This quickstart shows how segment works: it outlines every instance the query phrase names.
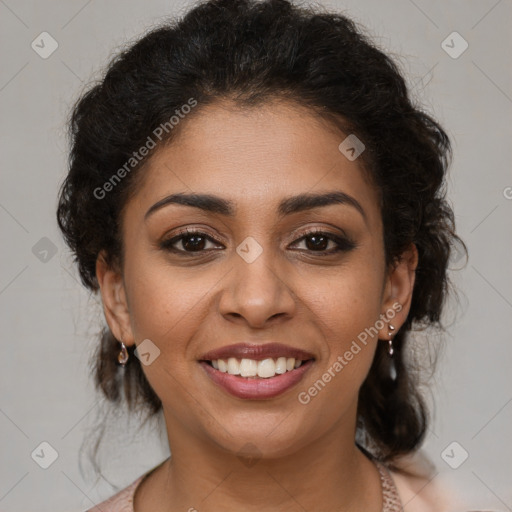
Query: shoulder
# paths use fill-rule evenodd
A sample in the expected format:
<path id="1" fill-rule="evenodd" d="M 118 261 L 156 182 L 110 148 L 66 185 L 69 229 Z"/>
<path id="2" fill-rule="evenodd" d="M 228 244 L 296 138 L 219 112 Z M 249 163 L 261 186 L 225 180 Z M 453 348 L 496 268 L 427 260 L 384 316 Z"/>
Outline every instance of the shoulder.
<path id="1" fill-rule="evenodd" d="M 394 462 L 396 468 L 389 468 L 390 472 L 398 491 L 405 512 L 464 512 L 465 508 L 456 492 L 447 486 L 441 475 L 432 462 L 423 451 L 419 450 L 413 454 L 401 457 Z"/>
<path id="2" fill-rule="evenodd" d="M 139 477 L 128 486 L 106 500 L 96 505 L 92 508 L 87 510 L 86 512 L 133 512 L 133 500 L 136 489 L 146 474 Z"/>
<path id="3" fill-rule="evenodd" d="M 141 475 L 129 485 L 101 503 L 100 503 L 89 509 L 85 512 L 134 512 L 134 502 L 135 494 L 141 483 L 160 468 L 164 466 L 169 459 L 166 459 Z"/>

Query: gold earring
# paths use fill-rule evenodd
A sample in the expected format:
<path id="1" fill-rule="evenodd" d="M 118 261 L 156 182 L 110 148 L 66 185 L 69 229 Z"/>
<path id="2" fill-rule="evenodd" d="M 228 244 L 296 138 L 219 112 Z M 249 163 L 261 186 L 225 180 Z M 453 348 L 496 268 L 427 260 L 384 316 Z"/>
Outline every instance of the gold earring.
<path id="1" fill-rule="evenodd" d="M 395 327 L 393 325 L 389 324 L 389 334 L 390 338 L 388 342 L 389 346 L 388 347 L 388 352 L 390 359 L 390 377 L 392 381 L 395 381 L 396 379 L 397 374 L 396 369 L 395 362 L 393 358 L 393 352 L 394 354 L 392 335 L 393 337 L 393 331 L 395 331 Z"/>
<path id="2" fill-rule="evenodd" d="M 388 353 L 390 357 L 392 357 L 394 352 L 393 345 L 393 339 L 392 341 L 393 332 L 395 329 L 395 327 L 393 325 L 389 324 L 389 330 L 390 330 L 389 334 L 390 338 L 388 342 Z"/>
<path id="3" fill-rule="evenodd" d="M 117 360 L 119 364 L 121 367 L 125 367 L 129 359 L 129 355 L 126 346 L 121 340 L 120 345 L 121 343 L 121 349 L 119 353 L 118 352 Z"/>

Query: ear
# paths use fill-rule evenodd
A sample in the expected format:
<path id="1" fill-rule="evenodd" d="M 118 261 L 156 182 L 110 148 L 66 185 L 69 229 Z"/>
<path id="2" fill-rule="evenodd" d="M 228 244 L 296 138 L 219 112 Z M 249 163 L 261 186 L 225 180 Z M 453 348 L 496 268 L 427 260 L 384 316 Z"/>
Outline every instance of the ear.
<path id="1" fill-rule="evenodd" d="M 125 345 L 129 346 L 134 344 L 134 339 L 131 327 L 129 311 L 125 290 L 123 278 L 120 272 L 108 265 L 105 252 L 101 251 L 96 260 L 96 274 L 100 289 L 105 317 L 112 333 L 117 340 L 122 341 Z"/>
<path id="2" fill-rule="evenodd" d="M 393 338 L 403 324 L 405 323 L 410 309 L 415 281 L 415 273 L 418 262 L 418 252 L 415 244 L 411 244 L 408 249 L 403 252 L 398 260 L 390 268 L 386 277 L 382 299 L 382 305 L 381 318 L 385 321 L 385 325 L 379 332 L 379 339 L 386 339 Z M 396 328 L 391 335 L 389 335 L 390 331 L 389 324 Z"/>

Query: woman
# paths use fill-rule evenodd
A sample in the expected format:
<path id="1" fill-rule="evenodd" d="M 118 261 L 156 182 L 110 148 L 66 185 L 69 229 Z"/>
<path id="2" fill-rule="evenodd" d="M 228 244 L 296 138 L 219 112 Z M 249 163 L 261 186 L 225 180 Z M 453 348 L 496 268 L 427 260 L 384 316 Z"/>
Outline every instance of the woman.
<path id="1" fill-rule="evenodd" d="M 416 366 L 408 351 L 412 326 L 438 325 L 448 286 L 447 267 L 452 242 L 457 241 L 452 211 L 445 200 L 444 186 L 451 142 L 439 124 L 411 102 L 403 79 L 394 63 L 344 16 L 292 5 L 287 0 L 214 0 L 196 5 L 182 20 L 158 27 L 113 60 L 103 80 L 80 99 L 72 112 L 70 168 L 59 197 L 58 222 L 74 254 L 84 285 L 101 294 L 107 326 L 100 341 L 95 371 L 98 386 L 110 401 L 164 416 L 171 456 L 94 510 L 167 511 L 183 510 L 326 511 L 442 511 L 452 506 L 451 498 L 439 488 L 430 467 L 423 471 L 417 461 L 428 424 L 428 411 L 418 390 Z"/>

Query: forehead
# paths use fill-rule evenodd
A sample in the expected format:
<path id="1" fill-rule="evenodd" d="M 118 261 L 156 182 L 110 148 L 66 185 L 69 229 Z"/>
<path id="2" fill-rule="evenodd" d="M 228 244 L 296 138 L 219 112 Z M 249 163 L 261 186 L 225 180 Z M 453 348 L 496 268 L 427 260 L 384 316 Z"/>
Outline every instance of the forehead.
<path id="1" fill-rule="evenodd" d="M 379 222 L 378 195 L 360 161 L 351 161 L 337 148 L 348 135 L 307 108 L 287 103 L 275 101 L 255 107 L 239 108 L 228 102 L 218 102 L 199 109 L 188 119 L 184 119 L 176 138 L 168 145 L 157 149 L 143 170 L 144 176 L 137 194 L 137 203 L 141 209 L 151 207 L 153 203 L 172 193 L 206 193 L 219 196 L 233 202 L 237 214 L 246 211 L 268 214 L 285 197 L 297 194 L 333 191 L 339 191 L 355 197 L 363 206 L 371 222 Z"/>

